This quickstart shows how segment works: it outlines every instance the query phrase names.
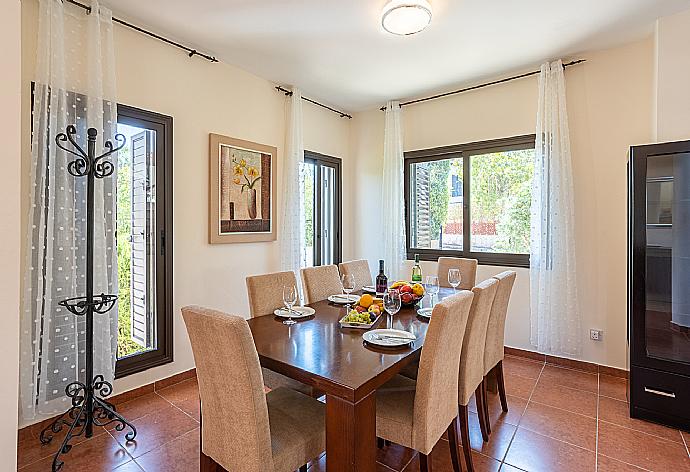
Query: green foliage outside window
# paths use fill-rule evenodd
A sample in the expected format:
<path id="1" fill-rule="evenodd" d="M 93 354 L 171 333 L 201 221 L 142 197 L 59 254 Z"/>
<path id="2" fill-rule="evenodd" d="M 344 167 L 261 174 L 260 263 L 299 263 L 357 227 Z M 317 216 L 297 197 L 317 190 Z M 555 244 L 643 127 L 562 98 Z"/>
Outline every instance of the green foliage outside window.
<path id="1" fill-rule="evenodd" d="M 441 228 L 446 225 L 448 214 L 448 207 L 450 199 L 450 190 L 449 179 L 451 167 L 451 160 L 440 160 L 430 163 L 429 168 L 429 188 L 430 210 L 430 232 L 433 239 L 439 239 L 441 232 Z"/>

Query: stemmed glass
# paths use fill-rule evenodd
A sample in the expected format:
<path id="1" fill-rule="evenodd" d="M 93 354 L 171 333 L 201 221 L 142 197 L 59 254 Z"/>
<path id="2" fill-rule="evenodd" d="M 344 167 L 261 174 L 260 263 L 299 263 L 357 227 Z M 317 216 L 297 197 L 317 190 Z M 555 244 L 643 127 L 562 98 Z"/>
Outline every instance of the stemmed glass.
<path id="1" fill-rule="evenodd" d="M 342 289 L 345 294 L 347 298 L 347 314 L 350 310 L 350 294 L 354 291 L 355 287 L 355 279 L 353 274 L 344 274 L 341 278 Z"/>
<path id="2" fill-rule="evenodd" d="M 388 314 L 388 327 L 391 328 L 392 326 L 392 316 L 396 314 L 400 310 L 401 306 L 401 299 L 400 294 L 398 290 L 393 289 L 388 291 L 383 295 L 384 307 L 385 310 Z"/>
<path id="3" fill-rule="evenodd" d="M 439 291 L 439 282 L 438 277 L 433 275 L 426 276 L 425 289 L 430 295 L 430 303 L 433 308 L 434 302 L 434 297 Z"/>
<path id="4" fill-rule="evenodd" d="M 448 281 L 455 291 L 457 291 L 457 287 L 460 285 L 461 281 L 461 273 L 459 269 L 455 268 L 451 268 L 448 272 Z"/>
<path id="5" fill-rule="evenodd" d="M 295 285 L 283 285 L 283 301 L 287 309 L 288 313 L 288 319 L 283 321 L 283 324 L 288 325 L 292 325 L 296 323 L 292 318 L 292 314 L 294 313 L 293 307 L 297 301 L 297 289 Z"/>

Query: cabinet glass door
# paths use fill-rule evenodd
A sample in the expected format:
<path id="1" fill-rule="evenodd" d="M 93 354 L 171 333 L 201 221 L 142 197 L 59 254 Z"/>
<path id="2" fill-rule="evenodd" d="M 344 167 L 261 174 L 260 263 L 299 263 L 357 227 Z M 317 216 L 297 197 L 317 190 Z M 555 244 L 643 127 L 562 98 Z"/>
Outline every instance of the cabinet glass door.
<path id="1" fill-rule="evenodd" d="M 647 157 L 646 194 L 646 266 L 645 289 L 646 295 L 645 342 L 648 356 L 661 359 L 690 363 L 690 152 Z"/>

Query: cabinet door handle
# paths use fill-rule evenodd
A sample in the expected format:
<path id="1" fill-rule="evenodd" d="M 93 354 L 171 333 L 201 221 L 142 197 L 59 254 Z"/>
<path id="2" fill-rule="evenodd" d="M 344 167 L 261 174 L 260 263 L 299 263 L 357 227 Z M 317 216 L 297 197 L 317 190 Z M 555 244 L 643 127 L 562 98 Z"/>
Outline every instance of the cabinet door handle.
<path id="1" fill-rule="evenodd" d="M 671 398 L 676 398 L 676 397 L 675 393 L 662 391 L 647 387 L 644 387 L 644 392 L 662 396 L 663 396 Z"/>

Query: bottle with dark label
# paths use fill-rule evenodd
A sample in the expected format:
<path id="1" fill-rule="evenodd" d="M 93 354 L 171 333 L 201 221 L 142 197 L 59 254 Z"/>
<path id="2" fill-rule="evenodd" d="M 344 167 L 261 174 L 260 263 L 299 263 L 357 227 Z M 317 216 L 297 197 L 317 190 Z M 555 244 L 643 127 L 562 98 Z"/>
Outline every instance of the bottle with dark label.
<path id="1" fill-rule="evenodd" d="M 387 277 L 384 272 L 384 260 L 379 260 L 379 272 L 376 278 L 376 295 L 380 295 L 384 294 L 387 290 L 388 286 L 388 281 Z"/>
<path id="2" fill-rule="evenodd" d="M 422 281 L 422 272 L 421 267 L 419 261 L 419 254 L 415 254 L 415 258 L 414 259 L 415 263 L 412 269 L 411 281 L 414 283 L 421 283 Z"/>

